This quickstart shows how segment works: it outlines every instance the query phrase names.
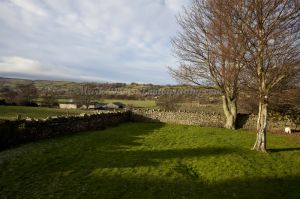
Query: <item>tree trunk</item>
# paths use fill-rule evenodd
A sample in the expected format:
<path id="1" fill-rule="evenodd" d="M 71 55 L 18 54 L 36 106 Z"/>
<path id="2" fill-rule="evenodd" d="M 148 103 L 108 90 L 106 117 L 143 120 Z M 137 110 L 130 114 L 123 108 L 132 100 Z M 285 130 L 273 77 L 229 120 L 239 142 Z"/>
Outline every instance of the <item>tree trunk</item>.
<path id="1" fill-rule="evenodd" d="M 263 151 L 261 152 L 266 152 L 266 137 L 267 119 L 267 107 L 268 103 L 263 99 L 259 101 L 259 110 L 257 122 L 257 132 L 256 141 L 252 149 L 252 150 Z"/>
<path id="2" fill-rule="evenodd" d="M 232 99 L 224 95 L 223 97 L 222 95 L 223 103 L 223 108 L 226 119 L 226 123 L 225 123 L 224 127 L 228 129 L 235 129 L 236 126 L 237 110 L 236 98 Z"/>

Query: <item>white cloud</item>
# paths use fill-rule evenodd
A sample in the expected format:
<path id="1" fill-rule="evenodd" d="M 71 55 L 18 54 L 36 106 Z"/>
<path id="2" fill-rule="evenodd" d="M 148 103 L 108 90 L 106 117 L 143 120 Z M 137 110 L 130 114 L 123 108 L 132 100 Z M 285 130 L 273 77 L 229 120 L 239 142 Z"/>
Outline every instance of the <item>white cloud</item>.
<path id="1" fill-rule="evenodd" d="M 51 77 L 55 79 L 57 79 L 64 80 L 62 79 L 71 80 L 88 80 L 93 81 L 98 80 L 96 81 L 103 80 L 101 81 L 107 80 L 107 79 L 86 74 L 84 74 L 80 71 L 75 70 L 71 70 L 67 68 L 61 67 L 56 67 L 56 68 L 48 66 L 42 65 L 39 61 L 26 58 L 22 57 L 12 56 L 14 57 L 0 57 L 0 74 L 23 74 L 27 76 L 34 77 Z"/>
<path id="2" fill-rule="evenodd" d="M 186 4 L 187 6 L 190 0 L 164 0 L 167 7 L 176 13 L 177 13 L 181 10 L 184 5 L 186 6 Z"/>
<path id="3" fill-rule="evenodd" d="M 44 70 L 44 68 L 38 61 L 24 58 L 15 56 L 13 57 L 4 57 L 0 58 L 0 72 L 14 72 L 29 73 L 40 72 Z"/>
<path id="4" fill-rule="evenodd" d="M 47 13 L 40 7 L 36 5 L 33 1 L 29 0 L 11 0 L 12 4 L 13 3 L 17 6 L 33 14 L 41 16 L 47 16 Z"/>
<path id="5" fill-rule="evenodd" d="M 180 9 L 182 5 L 190 0 L 132 0 L 128 1 L 120 0 L 44 0 L 10 0 L 0 1 L 0 57 L 15 57 L 9 61 L 16 61 L 16 57 L 30 60 L 39 60 L 38 63 L 28 65 L 41 67 L 33 70 L 39 71 L 40 68 L 46 67 L 49 75 L 54 74 L 58 67 L 67 70 L 69 74 L 80 76 L 80 72 L 86 77 L 106 77 L 102 79 L 132 82 L 143 82 L 168 83 L 172 81 L 166 72 L 166 67 L 175 63 L 170 51 L 170 38 L 175 34 L 178 27 L 174 16 Z M 26 73 L 20 69 L 15 68 L 13 72 Z M 39 75 L 44 75 L 41 70 Z M 77 71 L 73 73 L 69 71 Z"/>

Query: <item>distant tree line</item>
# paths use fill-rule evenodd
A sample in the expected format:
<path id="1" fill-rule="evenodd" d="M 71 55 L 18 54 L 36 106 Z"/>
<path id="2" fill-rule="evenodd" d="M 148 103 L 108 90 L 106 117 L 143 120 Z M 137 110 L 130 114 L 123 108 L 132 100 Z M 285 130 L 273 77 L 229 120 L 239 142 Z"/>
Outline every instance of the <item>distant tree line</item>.
<path id="1" fill-rule="evenodd" d="M 19 84 L 14 88 L 12 88 L 8 86 L 4 86 L 0 88 L 0 93 L 2 93 L 2 97 L 5 99 L 5 103 L 9 105 L 17 105 L 32 106 L 36 106 L 36 105 L 33 100 L 38 96 L 38 92 L 36 87 L 35 87 L 33 83 L 28 83 L 26 84 Z"/>

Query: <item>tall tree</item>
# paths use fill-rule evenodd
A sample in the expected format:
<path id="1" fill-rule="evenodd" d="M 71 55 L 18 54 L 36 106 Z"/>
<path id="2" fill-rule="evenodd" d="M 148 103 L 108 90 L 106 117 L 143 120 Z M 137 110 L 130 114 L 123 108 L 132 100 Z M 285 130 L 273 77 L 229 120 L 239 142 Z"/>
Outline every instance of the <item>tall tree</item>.
<path id="1" fill-rule="evenodd" d="M 246 0 L 242 1 L 234 0 L 237 6 L 232 7 L 236 19 L 241 24 L 239 31 L 246 42 L 244 43 L 247 53 L 244 58 L 247 65 L 244 77 L 248 77 L 247 81 L 249 86 L 255 88 L 259 97 L 259 108 L 257 124 L 257 137 L 253 149 L 260 151 L 266 151 L 266 137 L 268 108 L 268 103 L 271 92 L 279 83 L 294 75 L 299 74 L 300 55 L 299 44 L 300 15 L 299 8 L 300 0 Z"/>
<path id="2" fill-rule="evenodd" d="M 184 10 L 183 14 L 178 17 L 178 21 L 182 31 L 172 41 L 174 52 L 180 63 L 179 68 L 176 69 L 170 68 L 170 72 L 173 77 L 183 83 L 191 83 L 197 85 L 211 85 L 222 93 L 223 107 L 226 118 L 225 128 L 234 129 L 237 115 L 237 101 L 239 89 L 239 80 L 240 72 L 243 66 L 241 61 L 245 52 L 243 48 L 243 39 L 237 31 L 238 25 L 234 19 L 232 9 L 224 4 L 228 3 L 233 6 L 233 4 L 229 1 L 199 0 L 193 0 L 191 7 Z"/>

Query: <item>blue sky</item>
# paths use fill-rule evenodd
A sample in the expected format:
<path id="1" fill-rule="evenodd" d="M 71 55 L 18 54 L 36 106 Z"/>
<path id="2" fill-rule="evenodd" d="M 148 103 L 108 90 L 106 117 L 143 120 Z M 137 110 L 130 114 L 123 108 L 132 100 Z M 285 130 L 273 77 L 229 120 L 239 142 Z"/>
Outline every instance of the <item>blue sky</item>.
<path id="1" fill-rule="evenodd" d="M 0 0 L 0 76 L 37 79 L 51 79 L 89 81 L 132 82 L 166 84 L 176 82 L 168 75 L 167 66 L 176 66 L 176 60 L 172 55 L 170 43 L 170 39 L 179 29 L 175 17 L 183 6 L 188 6 L 190 0 Z"/>

